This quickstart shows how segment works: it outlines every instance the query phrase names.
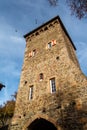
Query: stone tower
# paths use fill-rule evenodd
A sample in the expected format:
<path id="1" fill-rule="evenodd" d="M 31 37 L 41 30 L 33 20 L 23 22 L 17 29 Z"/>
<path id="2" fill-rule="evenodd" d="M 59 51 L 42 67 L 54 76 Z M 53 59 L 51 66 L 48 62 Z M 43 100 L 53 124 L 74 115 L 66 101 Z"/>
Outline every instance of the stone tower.
<path id="1" fill-rule="evenodd" d="M 25 50 L 24 61 L 21 74 L 20 81 L 17 98 L 15 109 L 15 112 L 11 123 L 10 130 L 50 130 L 48 129 L 56 130 L 60 130 L 61 128 L 59 127 L 57 122 L 60 114 L 60 108 L 62 109 L 73 99 L 75 100 L 77 104 L 79 103 L 81 108 L 83 106 L 86 101 L 87 86 L 87 82 L 86 78 L 82 72 L 81 70 L 75 54 L 76 49 L 62 22 L 60 18 L 57 16 L 46 23 L 27 34 L 23 36 L 26 40 L 26 46 Z"/>

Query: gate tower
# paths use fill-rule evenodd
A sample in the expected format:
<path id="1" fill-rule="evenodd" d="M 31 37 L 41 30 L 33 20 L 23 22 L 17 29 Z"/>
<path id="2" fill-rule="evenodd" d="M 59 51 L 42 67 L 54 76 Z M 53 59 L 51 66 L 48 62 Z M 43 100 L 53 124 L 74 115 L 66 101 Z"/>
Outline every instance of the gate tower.
<path id="1" fill-rule="evenodd" d="M 86 101 L 87 86 L 87 82 L 86 78 L 82 72 L 81 70 L 75 54 L 76 48 L 73 43 L 64 26 L 59 16 L 57 16 L 52 19 L 41 26 L 30 32 L 25 35 L 24 36 L 24 37 L 26 41 L 26 46 L 25 50 L 24 61 L 21 74 L 19 87 L 18 90 L 17 98 L 14 115 L 10 126 L 10 130 L 39 130 L 37 129 L 46 130 L 50 130 L 48 129 L 56 130 L 60 130 L 60 127 L 59 127 L 57 122 L 60 115 L 60 109 L 64 109 L 64 106 L 68 105 L 73 98 L 77 103 L 79 102 L 80 107 L 82 107 L 82 103 Z"/>

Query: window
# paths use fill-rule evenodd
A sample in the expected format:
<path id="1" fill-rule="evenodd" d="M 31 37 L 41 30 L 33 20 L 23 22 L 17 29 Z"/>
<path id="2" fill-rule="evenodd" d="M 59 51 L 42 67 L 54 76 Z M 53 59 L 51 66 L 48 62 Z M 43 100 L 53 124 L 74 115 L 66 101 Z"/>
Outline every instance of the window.
<path id="1" fill-rule="evenodd" d="M 48 46 L 49 50 L 52 46 L 56 45 L 56 40 L 52 40 L 52 41 L 48 43 Z"/>
<path id="2" fill-rule="evenodd" d="M 51 42 L 48 43 L 48 48 L 51 48 L 52 46 Z"/>
<path id="3" fill-rule="evenodd" d="M 29 100 L 33 99 L 33 86 L 34 85 L 30 86 L 29 93 Z"/>
<path id="4" fill-rule="evenodd" d="M 33 51 L 29 52 L 29 57 L 32 57 L 32 52 Z"/>
<path id="5" fill-rule="evenodd" d="M 51 78 L 53 79 L 50 79 L 50 81 L 51 93 L 57 92 L 56 91 L 56 89 L 55 78 Z"/>
<path id="6" fill-rule="evenodd" d="M 32 50 L 34 51 L 29 52 L 29 57 L 31 57 L 35 56 L 36 52 L 36 49 Z"/>
<path id="7" fill-rule="evenodd" d="M 39 78 L 41 82 L 43 79 L 43 73 L 40 73 Z"/>
<path id="8" fill-rule="evenodd" d="M 32 56 L 35 56 L 36 52 L 36 48 L 34 51 L 33 49 Z"/>
<path id="9" fill-rule="evenodd" d="M 52 46 L 56 45 L 56 40 L 52 40 L 51 42 Z"/>

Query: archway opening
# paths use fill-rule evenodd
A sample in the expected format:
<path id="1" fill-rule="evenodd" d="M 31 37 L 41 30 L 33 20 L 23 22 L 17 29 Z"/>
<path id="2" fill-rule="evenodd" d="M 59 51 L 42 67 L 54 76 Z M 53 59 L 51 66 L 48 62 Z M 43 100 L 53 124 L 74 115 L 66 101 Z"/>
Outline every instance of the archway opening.
<path id="1" fill-rule="evenodd" d="M 38 119 L 36 119 L 28 126 L 27 130 L 56 130 L 58 129 L 54 126 L 55 125 L 50 122 L 42 118 Z"/>

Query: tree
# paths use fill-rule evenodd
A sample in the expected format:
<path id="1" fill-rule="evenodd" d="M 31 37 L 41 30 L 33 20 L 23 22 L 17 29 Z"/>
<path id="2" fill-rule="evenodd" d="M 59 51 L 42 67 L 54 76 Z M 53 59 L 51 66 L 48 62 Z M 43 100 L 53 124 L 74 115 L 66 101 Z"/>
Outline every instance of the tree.
<path id="1" fill-rule="evenodd" d="M 87 0 L 66 0 L 66 1 L 68 4 L 71 10 L 72 14 L 73 14 L 80 19 L 84 17 L 87 17 Z"/>
<path id="2" fill-rule="evenodd" d="M 0 106 L 0 127 L 1 127 L 5 126 L 9 124 L 12 117 L 13 117 L 15 106 L 15 102 L 17 94 L 17 92 L 16 92 L 12 95 L 11 96 L 15 99 L 12 99 L 6 102 L 6 104 L 5 102 L 3 106 Z"/>
<path id="3" fill-rule="evenodd" d="M 17 97 L 17 92 L 16 92 L 12 95 L 11 95 L 14 99 L 15 101 Z"/>
<path id="4" fill-rule="evenodd" d="M 0 85 L 0 92 L 2 88 L 6 86 L 5 85 L 4 86 L 1 82 Z"/>
<path id="5" fill-rule="evenodd" d="M 50 4 L 50 5 L 55 6 L 57 5 L 58 0 L 48 0 Z"/>
<path id="6" fill-rule="evenodd" d="M 65 0 L 67 5 L 70 7 L 71 13 L 72 14 L 79 18 L 80 19 L 84 17 L 87 17 L 87 0 Z M 55 6 L 57 5 L 58 1 L 59 0 L 48 0 L 50 4 L 50 5 Z"/>
<path id="7" fill-rule="evenodd" d="M 14 112 L 15 105 L 15 101 L 13 100 L 9 101 L 8 101 L 3 105 L 5 106 L 0 106 L 0 122 L 1 126 L 5 126 L 9 121 L 12 117 Z"/>

